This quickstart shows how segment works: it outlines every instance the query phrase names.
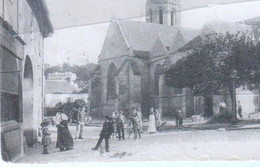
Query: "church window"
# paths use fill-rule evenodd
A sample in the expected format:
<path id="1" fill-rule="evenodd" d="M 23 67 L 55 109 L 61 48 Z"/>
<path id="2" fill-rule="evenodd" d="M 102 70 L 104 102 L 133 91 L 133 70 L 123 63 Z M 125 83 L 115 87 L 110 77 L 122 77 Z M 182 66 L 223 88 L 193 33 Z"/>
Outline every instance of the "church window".
<path id="1" fill-rule="evenodd" d="M 155 86 L 155 91 L 154 91 L 156 96 L 158 96 L 160 91 L 159 92 L 160 87 L 159 89 L 160 85 L 159 87 L 160 83 L 159 84 L 160 80 L 159 78 L 160 76 L 161 66 L 159 63 L 155 68 L 154 76 Z"/>
<path id="2" fill-rule="evenodd" d="M 171 26 L 176 26 L 176 13 L 173 9 L 171 12 Z"/>
<path id="3" fill-rule="evenodd" d="M 108 69 L 107 82 L 107 100 L 112 100 L 116 99 L 116 75 L 117 69 L 115 65 L 113 64 L 111 64 Z"/>
<path id="4" fill-rule="evenodd" d="M 161 8 L 159 11 L 159 24 L 163 24 L 163 10 Z"/>

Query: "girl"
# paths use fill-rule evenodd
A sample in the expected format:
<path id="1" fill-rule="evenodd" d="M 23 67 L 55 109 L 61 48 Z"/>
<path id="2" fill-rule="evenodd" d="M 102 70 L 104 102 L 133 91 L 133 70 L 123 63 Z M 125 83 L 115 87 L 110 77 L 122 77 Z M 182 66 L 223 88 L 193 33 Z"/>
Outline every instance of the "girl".
<path id="1" fill-rule="evenodd" d="M 48 149 L 48 147 L 51 143 L 51 138 L 50 136 L 51 134 L 48 128 L 48 127 L 50 124 L 50 122 L 46 120 L 45 120 L 41 123 L 42 131 L 42 140 L 43 150 L 43 154 L 49 154 Z"/>
<path id="2" fill-rule="evenodd" d="M 154 112 L 152 107 L 150 110 L 149 120 L 149 124 L 148 129 L 149 134 L 152 134 L 156 132 L 155 117 Z"/>

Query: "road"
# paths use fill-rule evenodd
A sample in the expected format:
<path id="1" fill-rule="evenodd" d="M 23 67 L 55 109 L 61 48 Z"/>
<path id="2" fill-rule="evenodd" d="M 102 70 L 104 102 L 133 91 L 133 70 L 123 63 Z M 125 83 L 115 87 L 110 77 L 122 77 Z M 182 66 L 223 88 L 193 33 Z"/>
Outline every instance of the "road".
<path id="1" fill-rule="evenodd" d="M 49 155 L 42 155 L 42 146 L 40 145 L 30 149 L 28 153 L 25 157 L 18 161 L 18 163 L 42 163 L 77 162 L 85 162 L 102 161 L 106 162 L 111 161 L 194 161 L 201 160 L 199 161 L 216 160 L 233 160 L 237 161 L 244 160 L 260 160 L 260 129 L 234 130 L 235 131 L 215 130 L 193 131 L 183 131 L 167 133 L 159 133 L 153 134 L 143 133 L 142 138 L 135 140 L 131 138 L 123 141 L 119 141 L 116 139 L 112 139 L 110 143 L 110 153 L 102 153 L 102 151 L 92 151 L 91 148 L 96 144 L 99 132 L 102 129 L 95 127 L 86 127 L 84 130 L 84 140 L 75 140 L 75 148 L 72 150 L 64 152 L 60 152 L 55 148 L 55 140 L 51 147 Z M 75 127 L 69 127 L 73 135 L 75 132 Z M 54 133 L 52 136 L 54 141 L 56 137 Z"/>

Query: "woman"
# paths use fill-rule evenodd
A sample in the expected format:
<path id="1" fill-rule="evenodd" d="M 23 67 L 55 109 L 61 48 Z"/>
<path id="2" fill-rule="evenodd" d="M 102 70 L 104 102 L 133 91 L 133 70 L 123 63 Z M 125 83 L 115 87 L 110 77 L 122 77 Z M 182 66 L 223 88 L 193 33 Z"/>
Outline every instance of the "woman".
<path id="1" fill-rule="evenodd" d="M 155 117 L 153 110 L 153 108 L 151 108 L 150 111 L 149 119 L 149 123 L 148 130 L 149 134 L 152 134 L 156 132 Z"/>
<path id="2" fill-rule="evenodd" d="M 68 126 L 68 118 L 66 114 L 65 115 L 65 110 L 63 106 L 60 106 L 56 115 L 56 119 L 57 135 L 57 140 L 56 147 L 60 149 L 60 151 L 64 151 L 73 149 L 74 143 L 73 144 L 73 139 L 69 131 Z"/>
<path id="3" fill-rule="evenodd" d="M 161 124 L 161 115 L 158 109 L 155 110 L 156 123 L 156 127 L 159 127 Z"/>
<path id="4" fill-rule="evenodd" d="M 115 139 L 113 138 L 117 137 L 117 126 L 116 122 L 117 116 L 117 112 L 112 112 L 112 116 L 111 117 L 113 129 L 112 130 L 112 138 Z"/>

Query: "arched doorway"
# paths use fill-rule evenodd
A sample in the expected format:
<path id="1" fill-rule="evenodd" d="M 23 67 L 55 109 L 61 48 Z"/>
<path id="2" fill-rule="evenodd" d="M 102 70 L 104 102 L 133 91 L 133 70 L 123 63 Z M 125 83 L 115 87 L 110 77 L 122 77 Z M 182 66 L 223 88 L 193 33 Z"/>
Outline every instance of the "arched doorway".
<path id="1" fill-rule="evenodd" d="M 23 88 L 23 113 L 24 131 L 24 135 L 26 138 L 26 139 L 28 146 L 31 146 L 37 142 L 37 133 L 34 129 L 33 131 L 33 117 L 34 113 L 33 108 L 34 95 L 33 82 L 33 68 L 31 60 L 29 56 L 26 56 L 24 68 Z"/>

